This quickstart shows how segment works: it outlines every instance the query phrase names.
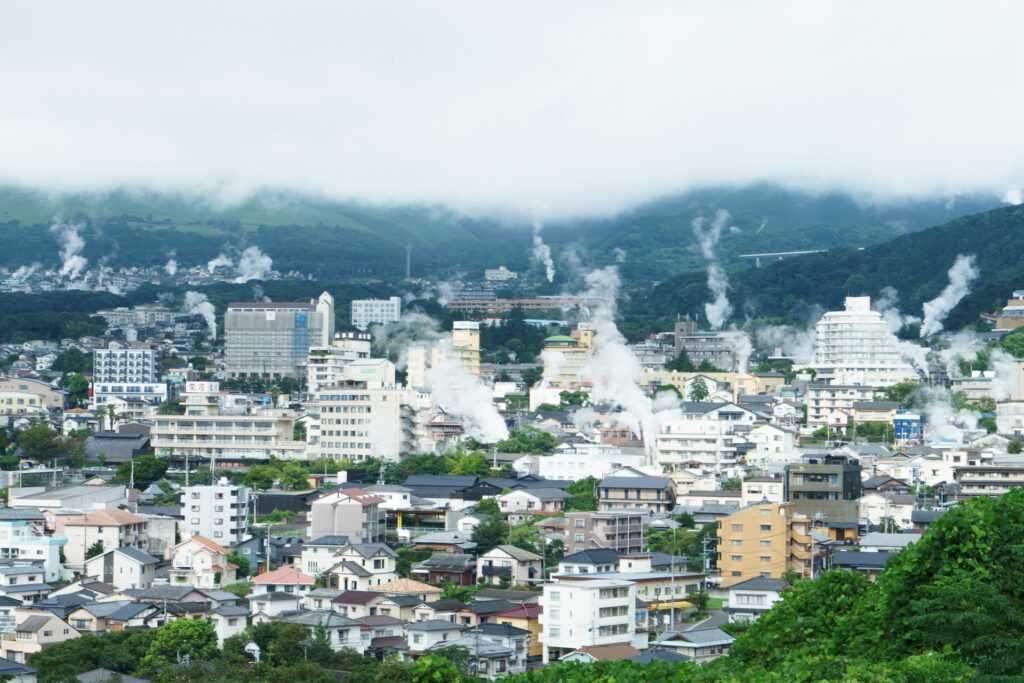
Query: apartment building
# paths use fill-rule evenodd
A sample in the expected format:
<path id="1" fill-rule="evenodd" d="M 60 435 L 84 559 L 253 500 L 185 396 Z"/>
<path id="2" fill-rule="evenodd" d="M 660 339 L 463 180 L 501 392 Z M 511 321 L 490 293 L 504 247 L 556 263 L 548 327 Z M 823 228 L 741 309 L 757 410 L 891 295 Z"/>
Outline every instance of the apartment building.
<path id="1" fill-rule="evenodd" d="M 646 521 L 648 516 L 646 512 L 615 511 L 617 512 L 566 512 L 566 555 L 597 548 L 605 548 L 624 553 L 635 553 L 643 550 Z"/>
<path id="2" fill-rule="evenodd" d="M 248 459 L 267 460 L 272 456 L 281 459 L 305 459 L 307 442 L 294 440 L 295 412 L 287 409 L 255 408 L 246 413 L 238 414 L 235 410 L 227 411 L 221 407 L 222 395 L 217 382 L 196 382 L 189 385 L 195 390 L 185 393 L 185 415 L 159 415 L 152 418 L 151 444 L 157 453 L 180 456 L 186 454 L 237 462 Z"/>
<path id="3" fill-rule="evenodd" d="M 579 323 L 576 329 L 569 335 L 555 335 L 545 339 L 542 354 L 544 365 L 544 376 L 550 378 L 550 384 L 557 387 L 578 388 L 584 384 L 583 372 L 589 361 L 593 339 L 593 331 L 591 323 Z"/>
<path id="4" fill-rule="evenodd" d="M 407 387 L 422 388 L 429 386 L 427 375 L 430 370 L 450 360 L 458 361 L 471 375 L 478 378 L 480 370 L 480 354 L 479 321 L 455 321 L 450 337 L 446 336 L 439 343 L 411 346 L 407 350 Z"/>
<path id="5" fill-rule="evenodd" d="M 309 529 L 308 536 L 314 540 L 327 536 L 346 536 L 351 543 L 374 543 L 383 540 L 385 532 L 386 512 L 379 506 L 385 500 L 354 487 L 335 491 L 319 498 L 312 503 L 309 515 Z"/>
<path id="6" fill-rule="evenodd" d="M 62 579 L 61 549 L 69 540 L 64 534 L 47 535 L 45 528 L 45 517 L 40 511 L 33 509 L 2 508 L 0 512 L 0 560 L 22 560 L 40 564 L 44 575 L 43 580 L 47 582 L 56 581 Z"/>
<path id="7" fill-rule="evenodd" d="M 795 513 L 792 503 L 753 505 L 742 509 L 722 519 L 718 531 L 717 565 L 722 587 L 727 588 L 752 578 L 783 578 L 787 570 L 793 570 L 804 576 L 809 576 L 813 551 L 809 518 Z"/>
<path id="8" fill-rule="evenodd" d="M 351 325 L 360 330 L 365 330 L 372 324 L 385 324 L 391 322 L 397 322 L 401 320 L 401 298 L 396 296 L 387 299 L 368 299 L 351 301 Z"/>
<path id="9" fill-rule="evenodd" d="M 67 398 L 67 392 L 57 389 L 42 381 L 34 379 L 19 377 L 5 377 L 0 379 L 0 392 L 17 392 L 33 394 L 41 397 L 44 406 L 48 408 L 64 409 Z"/>
<path id="10" fill-rule="evenodd" d="M 960 485 L 960 495 L 969 498 L 984 496 L 999 497 L 1015 488 L 1024 487 L 1024 466 L 1002 465 L 1004 466 L 986 466 L 958 467 L 954 470 L 956 483 Z"/>
<path id="11" fill-rule="evenodd" d="M 616 476 L 612 475 L 605 478 L 598 486 L 599 501 L 599 510 L 604 511 L 620 509 L 640 509 L 655 513 L 669 512 L 675 507 L 675 494 L 672 480 L 667 478 L 640 476 Z"/>
<path id="12" fill-rule="evenodd" d="M 745 372 L 746 368 L 739 367 L 739 358 L 735 350 L 741 345 L 731 336 L 737 334 L 745 336 L 749 345 L 749 337 L 744 333 L 704 332 L 698 330 L 696 321 L 677 321 L 675 325 L 675 353 L 677 357 L 681 351 L 685 350 L 689 359 L 696 366 L 706 361 L 716 368 L 728 371 Z"/>
<path id="13" fill-rule="evenodd" d="M 156 354 L 155 350 L 130 348 L 110 348 L 94 350 L 93 381 L 101 383 L 152 383 L 158 381 L 158 367 Z"/>
<path id="14" fill-rule="evenodd" d="M 785 479 L 785 499 L 792 504 L 794 512 L 825 523 L 857 523 L 859 519 L 858 499 L 863 495 L 861 466 L 854 458 L 841 455 L 816 454 L 802 456 L 801 462 L 787 465 Z"/>
<path id="15" fill-rule="evenodd" d="M 251 499 L 249 487 L 228 484 L 226 479 L 221 479 L 217 484 L 191 486 L 182 488 L 182 514 L 184 519 L 181 525 L 183 537 L 201 536 L 214 540 L 217 544 L 234 545 L 244 541 L 248 534 L 248 517 Z"/>
<path id="16" fill-rule="evenodd" d="M 886 387 L 908 379 L 918 379 L 918 373 L 901 355 L 897 339 L 880 313 L 870 309 L 870 297 L 846 297 L 843 311 L 826 312 L 816 325 L 816 337 L 815 356 L 812 366 L 818 370 L 818 376 L 830 379 L 836 383 Z"/>
<path id="17" fill-rule="evenodd" d="M 639 649 L 647 649 L 647 633 L 636 631 L 636 585 L 631 581 L 602 579 L 582 580 L 556 580 L 545 585 L 540 600 L 542 611 L 539 618 L 543 648 L 543 663 L 548 664 L 552 659 L 556 661 L 569 652 L 584 647 L 621 644 L 631 645 Z"/>
<path id="18" fill-rule="evenodd" d="M 689 402 L 682 403 L 680 414 L 677 418 L 665 421 L 660 427 L 656 439 L 658 464 L 670 470 L 681 470 L 693 461 L 715 470 L 737 464 L 737 446 L 747 443 L 750 432 L 756 421 L 756 414 L 733 403 L 721 402 Z"/>
<path id="19" fill-rule="evenodd" d="M 349 376 L 358 376 L 363 369 L 368 380 L 345 379 L 324 387 L 315 394 L 315 403 L 319 412 L 319 422 L 316 438 L 309 438 L 309 458 L 347 459 L 358 462 L 371 457 L 397 461 L 401 455 L 410 452 L 415 439 L 412 411 L 405 404 L 405 389 L 394 383 L 394 365 L 383 358 L 355 362 L 346 369 Z"/>
<path id="20" fill-rule="evenodd" d="M 344 378 L 344 368 L 354 361 L 367 360 L 371 355 L 371 335 L 364 332 L 340 332 L 335 334 L 332 343 L 325 347 L 311 347 L 307 357 L 307 392 L 314 394 Z"/>
<path id="21" fill-rule="evenodd" d="M 125 510 L 112 508 L 89 512 L 85 514 L 61 517 L 56 532 L 62 532 L 67 538 L 67 542 L 64 546 L 65 564 L 68 568 L 80 570 L 84 567 L 85 556 L 89 549 L 99 542 L 104 550 L 122 547 L 130 547 L 146 551 L 150 545 L 146 536 L 148 520 Z"/>
<path id="22" fill-rule="evenodd" d="M 875 390 L 871 386 L 818 383 L 809 383 L 807 391 L 807 425 L 813 428 L 822 428 L 829 424 L 829 418 L 836 410 L 841 410 L 850 415 L 854 414 L 854 403 L 871 401 Z"/>
<path id="23" fill-rule="evenodd" d="M 305 303 L 282 303 L 262 302 L 230 303 L 225 314 L 225 373 L 230 378 L 247 377 L 276 378 L 287 377 L 302 379 L 306 374 L 305 365 L 310 347 L 328 347 L 333 336 L 335 324 L 334 299 L 329 293 L 323 292 L 318 299 Z"/>

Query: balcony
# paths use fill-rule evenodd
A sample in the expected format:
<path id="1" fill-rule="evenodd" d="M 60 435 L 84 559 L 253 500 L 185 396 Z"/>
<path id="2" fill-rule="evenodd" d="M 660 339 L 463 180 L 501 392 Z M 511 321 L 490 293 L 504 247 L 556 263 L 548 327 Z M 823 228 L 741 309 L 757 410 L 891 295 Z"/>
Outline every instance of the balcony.
<path id="1" fill-rule="evenodd" d="M 512 572 L 511 567 L 503 566 L 483 566 L 481 573 L 484 576 L 506 576 L 511 577 Z"/>
<path id="2" fill-rule="evenodd" d="M 800 560 L 809 561 L 811 557 L 811 553 L 810 550 L 796 545 L 792 545 L 790 549 L 792 556 Z"/>

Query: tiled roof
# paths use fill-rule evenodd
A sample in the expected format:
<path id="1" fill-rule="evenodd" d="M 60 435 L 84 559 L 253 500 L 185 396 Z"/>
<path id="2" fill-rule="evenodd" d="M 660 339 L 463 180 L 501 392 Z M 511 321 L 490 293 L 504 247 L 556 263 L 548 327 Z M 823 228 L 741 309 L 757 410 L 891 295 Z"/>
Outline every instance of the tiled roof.
<path id="1" fill-rule="evenodd" d="M 211 551 L 221 553 L 228 554 L 228 549 L 201 535 L 193 535 L 190 540 L 194 541 Z"/>
<path id="2" fill-rule="evenodd" d="M 266 572 L 255 577 L 253 581 L 258 584 L 272 584 L 311 585 L 315 583 L 316 579 L 296 569 L 289 567 L 281 567 L 270 572 Z"/>
<path id="3" fill-rule="evenodd" d="M 405 578 L 401 578 L 387 583 L 375 586 L 376 590 L 386 593 L 440 593 L 441 589 L 431 585 Z"/>

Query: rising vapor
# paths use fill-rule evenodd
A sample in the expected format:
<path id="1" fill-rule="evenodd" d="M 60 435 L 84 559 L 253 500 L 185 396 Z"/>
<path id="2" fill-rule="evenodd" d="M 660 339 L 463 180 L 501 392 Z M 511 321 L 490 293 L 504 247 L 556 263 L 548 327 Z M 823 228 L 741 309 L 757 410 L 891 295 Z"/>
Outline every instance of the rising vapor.
<path id="1" fill-rule="evenodd" d="M 960 254 L 948 272 L 949 282 L 939 296 L 923 305 L 924 320 L 921 327 L 920 336 L 925 337 L 930 336 L 939 332 L 943 329 L 943 322 L 949 313 L 956 305 L 970 290 L 970 286 L 979 274 L 975 264 L 975 255 L 964 255 Z"/>
<path id="2" fill-rule="evenodd" d="M 546 278 L 549 283 L 553 281 L 556 272 L 551 253 L 550 247 L 544 243 L 541 234 L 543 226 L 539 221 L 533 221 L 533 248 L 532 252 L 533 258 L 542 263 L 545 268 L 545 272 Z"/>
<path id="3" fill-rule="evenodd" d="M 66 223 L 58 219 L 50 227 L 51 232 L 56 235 L 57 239 L 61 246 L 60 256 L 62 261 L 62 265 L 59 272 L 59 277 L 67 277 L 72 280 L 78 279 L 89 261 L 80 254 L 85 245 L 84 239 L 79 235 L 79 230 L 84 227 L 81 223 Z"/>

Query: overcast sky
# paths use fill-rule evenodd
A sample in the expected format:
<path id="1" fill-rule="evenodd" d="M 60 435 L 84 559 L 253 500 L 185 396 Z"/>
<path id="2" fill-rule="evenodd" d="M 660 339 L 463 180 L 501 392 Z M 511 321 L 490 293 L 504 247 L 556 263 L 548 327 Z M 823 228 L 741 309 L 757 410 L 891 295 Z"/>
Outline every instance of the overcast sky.
<path id="1" fill-rule="evenodd" d="M 5 2 L 0 5 L 0 181 L 56 189 L 105 189 L 127 183 L 169 190 L 216 189 L 235 197 L 264 185 L 373 201 L 438 201 L 464 208 L 510 208 L 557 216 L 600 213 L 696 185 L 771 180 L 809 189 L 842 188 L 884 196 L 990 190 L 1000 194 L 1024 186 L 1024 3 L 938 2 L 505 2 L 212 2 Z"/>

